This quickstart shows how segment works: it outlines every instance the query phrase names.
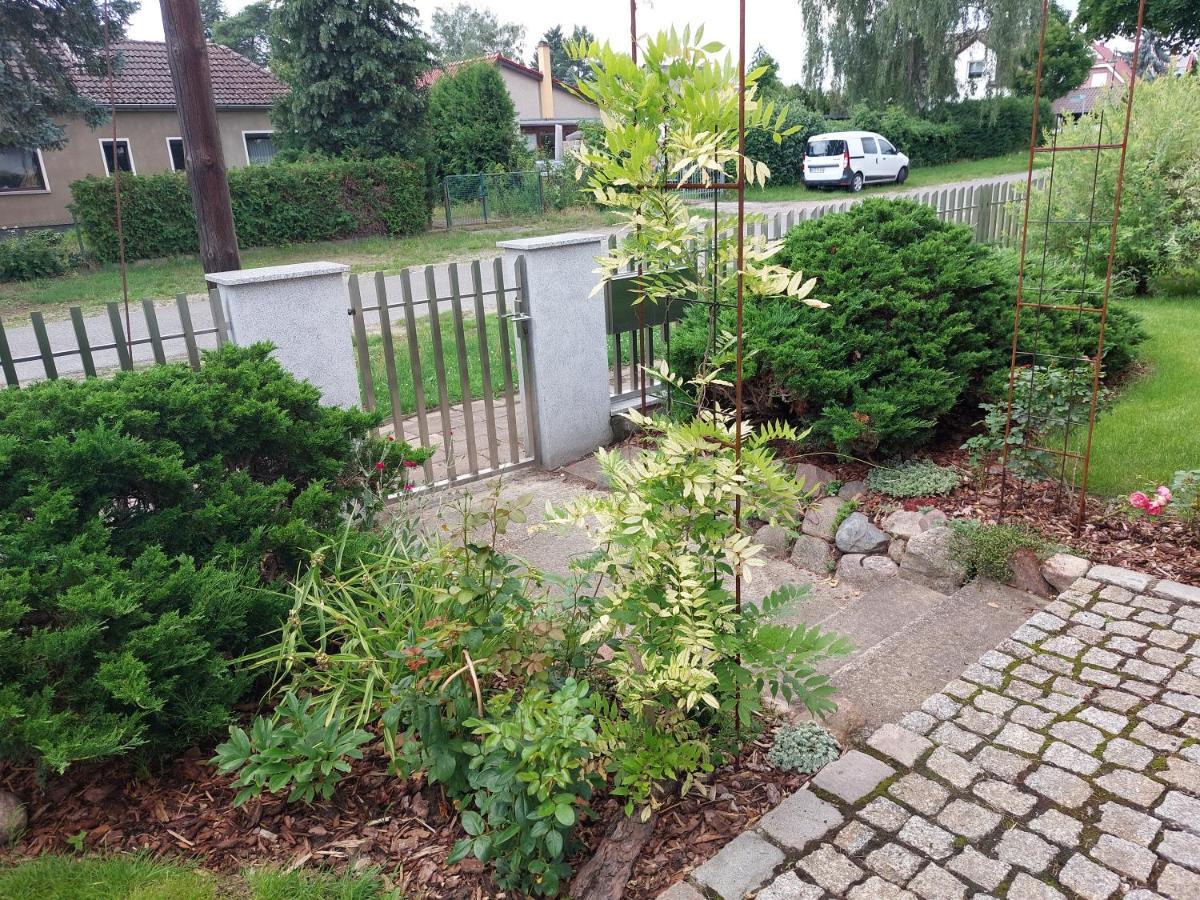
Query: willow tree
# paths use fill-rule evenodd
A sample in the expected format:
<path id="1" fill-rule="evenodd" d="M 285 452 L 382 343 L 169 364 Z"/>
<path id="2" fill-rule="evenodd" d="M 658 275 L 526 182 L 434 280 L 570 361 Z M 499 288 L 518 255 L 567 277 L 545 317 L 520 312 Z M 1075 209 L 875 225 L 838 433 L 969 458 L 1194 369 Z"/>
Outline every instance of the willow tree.
<path id="1" fill-rule="evenodd" d="M 982 40 L 995 55 L 997 86 L 1010 86 L 1020 55 L 1040 23 L 1041 0 L 798 0 L 804 16 L 807 45 L 804 75 L 809 86 L 830 85 L 850 102 L 866 101 L 878 104 L 895 104 L 921 111 L 956 94 L 955 57 L 977 40 Z"/>

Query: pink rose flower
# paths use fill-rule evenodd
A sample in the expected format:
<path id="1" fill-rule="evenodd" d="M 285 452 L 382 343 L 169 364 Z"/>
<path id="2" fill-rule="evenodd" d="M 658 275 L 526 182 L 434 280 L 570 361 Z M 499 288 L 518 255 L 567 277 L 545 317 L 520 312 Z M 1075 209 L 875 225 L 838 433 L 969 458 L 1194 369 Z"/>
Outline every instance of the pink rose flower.
<path id="1" fill-rule="evenodd" d="M 1135 491 L 1128 497 L 1130 505 L 1138 509 L 1147 509 L 1151 504 L 1149 497 L 1143 492 L 1139 491 Z"/>
<path id="2" fill-rule="evenodd" d="M 1168 503 L 1172 500 L 1172 493 L 1168 487 L 1164 486 L 1159 486 L 1156 490 L 1156 496 L 1161 502 L 1164 505 Z"/>
<path id="3" fill-rule="evenodd" d="M 1145 511 L 1149 516 L 1157 516 L 1161 514 L 1165 505 L 1166 504 L 1160 504 L 1156 502 L 1150 502 Z"/>

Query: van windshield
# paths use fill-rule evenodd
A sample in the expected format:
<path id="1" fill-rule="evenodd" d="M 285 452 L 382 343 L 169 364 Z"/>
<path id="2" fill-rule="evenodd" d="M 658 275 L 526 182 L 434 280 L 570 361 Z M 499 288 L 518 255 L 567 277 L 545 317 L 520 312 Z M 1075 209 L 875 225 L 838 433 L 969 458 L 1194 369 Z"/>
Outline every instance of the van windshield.
<path id="1" fill-rule="evenodd" d="M 846 141 L 839 139 L 827 139 L 823 140 L 808 140 L 806 151 L 807 155 L 816 157 L 833 156 L 838 156 L 846 153 Z"/>

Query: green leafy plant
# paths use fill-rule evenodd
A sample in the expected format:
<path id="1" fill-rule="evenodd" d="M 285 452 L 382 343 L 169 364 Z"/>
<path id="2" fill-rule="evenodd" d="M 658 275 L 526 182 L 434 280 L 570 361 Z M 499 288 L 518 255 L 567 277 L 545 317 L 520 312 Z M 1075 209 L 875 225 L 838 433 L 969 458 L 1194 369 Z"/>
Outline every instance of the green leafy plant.
<path id="1" fill-rule="evenodd" d="M 1170 486 L 1173 497 L 1170 508 L 1172 514 L 1178 517 L 1192 529 L 1200 528 L 1200 469 L 1175 471 Z"/>
<path id="2" fill-rule="evenodd" d="M 66 239 L 62 234 L 46 230 L 5 237 L 0 235 L 0 281 L 18 281 L 57 276 L 63 273 L 77 261 L 66 247 Z"/>
<path id="3" fill-rule="evenodd" d="M 538 895 L 554 896 L 571 872 L 563 857 L 573 848 L 572 832 L 600 780 L 590 761 L 599 741 L 587 683 L 568 678 L 554 691 L 536 686 L 516 700 L 512 692 L 497 693 L 488 703 L 488 718 L 472 718 L 463 723 L 479 741 L 464 743 L 463 748 L 470 758 L 468 778 L 471 790 L 460 820 L 468 836 L 456 845 L 447 861 L 454 862 L 469 854 L 494 864 L 497 884 L 504 889 L 525 888 Z"/>
<path id="4" fill-rule="evenodd" d="M 815 772 L 839 757 L 840 748 L 836 740 L 830 732 L 818 724 L 809 722 L 785 726 L 777 730 L 767 757 L 768 762 L 782 771 L 795 771 L 807 774 Z"/>
<path id="5" fill-rule="evenodd" d="M 478 61 L 445 71 L 437 78 L 429 92 L 429 120 L 436 175 L 439 181 L 445 176 L 529 169 L 529 154 L 522 143 L 512 98 L 496 65 L 489 61 Z"/>
<path id="6" fill-rule="evenodd" d="M 835 515 L 832 527 L 835 531 L 849 516 L 859 509 L 861 503 L 856 499 L 852 499 L 843 502 L 839 507 Z"/>
<path id="7" fill-rule="evenodd" d="M 1054 546 L 1044 539 L 1019 526 L 1006 524 L 988 524 L 972 521 L 956 521 L 951 523 L 952 533 L 949 551 L 951 558 L 963 566 L 967 578 L 983 577 L 1002 582 L 1010 580 L 1013 574 L 1011 566 L 1013 555 L 1018 549 L 1027 548 L 1033 550 L 1041 560 L 1054 553 Z"/>
<path id="8" fill-rule="evenodd" d="M 223 773 L 237 772 L 233 785 L 239 789 L 234 801 L 235 807 L 265 791 L 275 793 L 290 787 L 287 800 L 310 804 L 316 799 L 329 799 L 341 778 L 351 770 L 349 761 L 363 758 L 360 747 L 372 739 L 370 732 L 348 727 L 344 716 L 313 698 L 302 699 L 292 692 L 285 696 L 272 717 L 257 717 L 248 733 L 240 727 L 231 728 L 229 740 L 218 746 L 212 762 Z"/>
<path id="9" fill-rule="evenodd" d="M 912 459 L 905 461 L 899 461 L 872 468 L 866 480 L 869 488 L 873 491 L 897 498 L 929 497 L 945 495 L 957 488 L 961 482 L 960 476 L 952 469 L 940 466 L 928 459 Z"/>
<path id="10" fill-rule="evenodd" d="M 422 232 L 429 223 L 424 170 L 399 158 L 318 160 L 248 166 L 229 170 L 228 177 L 238 242 L 243 248 L 363 236 L 371 234 L 402 235 Z M 131 260 L 195 253 L 198 249 L 195 219 L 187 179 L 181 172 L 152 175 L 124 175 L 120 181 L 126 258 Z M 73 211 L 83 231 L 88 248 L 103 262 L 117 259 L 113 179 L 90 177 L 71 183 Z"/>
<path id="11" fill-rule="evenodd" d="M 229 661 L 263 646 L 288 609 L 286 599 L 258 587 L 304 570 L 320 536 L 364 504 L 360 454 L 387 454 L 385 465 L 403 469 L 404 444 L 371 449 L 374 415 L 322 406 L 317 389 L 290 376 L 263 345 L 210 352 L 198 372 L 185 365 L 169 365 L 87 381 L 58 380 L 0 393 L 0 634 L 6 635 L 6 652 L 0 656 L 0 755 L 64 770 L 78 760 L 101 759 L 134 751 L 153 757 L 184 748 L 228 724 L 231 707 L 244 696 L 252 681 Z"/>
<path id="12" fill-rule="evenodd" d="M 1061 458 L 1043 448 L 1062 443 L 1064 435 L 1084 429 L 1091 413 L 1092 371 L 1090 367 L 1071 369 L 1055 366 L 1033 366 L 1018 370 L 1012 381 L 1012 424 L 1010 429 L 1008 400 L 997 387 L 1001 399 L 979 405 L 985 415 L 979 424 L 983 430 L 966 441 L 961 448 L 970 451 L 972 465 L 979 466 L 989 458 L 1003 455 L 1007 436 L 1009 470 L 1020 477 L 1030 479 L 1056 477 Z M 1102 387 L 1097 398 L 1098 410 L 1102 410 L 1109 404 L 1111 392 Z M 994 382 L 998 385 L 1007 381 L 1008 372 L 999 372 Z"/>

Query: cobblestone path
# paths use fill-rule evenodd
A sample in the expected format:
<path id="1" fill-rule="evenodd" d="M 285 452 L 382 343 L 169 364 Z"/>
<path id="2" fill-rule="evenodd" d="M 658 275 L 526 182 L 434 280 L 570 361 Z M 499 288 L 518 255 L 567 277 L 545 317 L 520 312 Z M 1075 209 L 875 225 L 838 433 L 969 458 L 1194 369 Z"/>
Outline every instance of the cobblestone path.
<path id="1" fill-rule="evenodd" d="M 816 900 L 832 896 L 856 900 L 998 898 L 1057 900 L 1064 897 L 1200 900 L 1200 589 L 1113 567 L 1097 565 L 1042 611 L 898 723 L 879 727 L 860 750 L 851 750 L 663 896 L 669 900 L 756 897 L 760 900 Z"/>

